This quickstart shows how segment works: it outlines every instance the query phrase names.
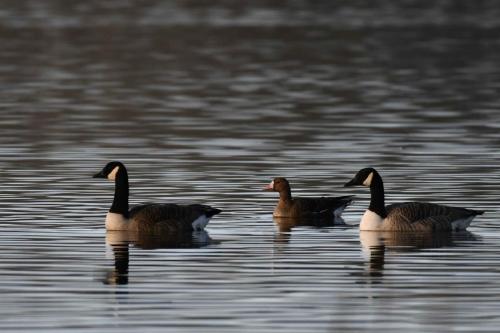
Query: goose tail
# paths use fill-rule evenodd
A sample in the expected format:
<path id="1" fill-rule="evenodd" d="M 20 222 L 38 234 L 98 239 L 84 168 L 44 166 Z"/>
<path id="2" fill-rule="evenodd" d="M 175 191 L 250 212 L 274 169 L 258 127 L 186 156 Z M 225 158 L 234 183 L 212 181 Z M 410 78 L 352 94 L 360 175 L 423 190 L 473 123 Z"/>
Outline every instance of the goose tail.
<path id="1" fill-rule="evenodd" d="M 205 214 L 207 218 L 210 218 L 222 212 L 222 210 L 216 208 L 210 207 L 205 210 Z"/>
<path id="2" fill-rule="evenodd" d="M 480 210 L 470 210 L 472 209 L 468 210 L 472 213 L 470 214 L 475 216 L 479 215 L 483 215 L 484 213 L 484 211 Z"/>
<path id="3" fill-rule="evenodd" d="M 336 209 L 335 208 L 333 213 L 335 219 L 338 220 L 342 219 L 341 216 L 346 207 L 353 203 L 354 196 L 343 196 L 337 198 L 340 203 L 340 204 Z"/>
<path id="4" fill-rule="evenodd" d="M 469 214 L 468 216 L 457 220 L 452 222 L 452 229 L 455 231 L 461 231 L 466 229 L 471 223 L 474 218 L 478 215 L 482 215 L 485 211 L 478 210 L 466 209 Z"/>
<path id="5" fill-rule="evenodd" d="M 346 207 L 353 203 L 354 201 L 355 196 L 351 195 L 347 196 L 342 196 L 337 198 L 342 204 L 345 208 Z"/>

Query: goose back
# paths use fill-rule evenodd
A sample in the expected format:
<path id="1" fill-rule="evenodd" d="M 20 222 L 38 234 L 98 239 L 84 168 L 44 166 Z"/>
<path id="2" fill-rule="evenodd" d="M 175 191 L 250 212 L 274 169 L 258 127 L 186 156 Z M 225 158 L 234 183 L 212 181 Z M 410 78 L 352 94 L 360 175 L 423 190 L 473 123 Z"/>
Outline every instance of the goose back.
<path id="1" fill-rule="evenodd" d="M 331 217 L 337 209 L 341 208 L 342 210 L 352 202 L 353 196 L 344 196 L 340 197 L 328 197 L 310 198 L 296 197 L 287 201 L 280 200 L 273 214 L 276 217 Z"/>
<path id="2" fill-rule="evenodd" d="M 481 215 L 483 212 L 464 208 L 441 205 L 423 202 L 408 202 L 404 203 L 393 204 L 386 207 L 387 215 L 383 223 L 383 230 L 398 231 L 448 231 L 456 229 L 465 229 L 475 215 Z"/>
<path id="3" fill-rule="evenodd" d="M 209 218 L 221 212 L 220 210 L 204 205 L 196 204 L 188 205 L 166 204 L 146 204 L 144 205 L 136 206 L 131 209 L 129 213 L 129 219 L 130 221 L 129 230 L 139 232 L 147 232 L 160 234 L 178 231 L 190 231 L 196 228 L 192 225 L 197 219 L 205 217 L 207 223 Z"/>

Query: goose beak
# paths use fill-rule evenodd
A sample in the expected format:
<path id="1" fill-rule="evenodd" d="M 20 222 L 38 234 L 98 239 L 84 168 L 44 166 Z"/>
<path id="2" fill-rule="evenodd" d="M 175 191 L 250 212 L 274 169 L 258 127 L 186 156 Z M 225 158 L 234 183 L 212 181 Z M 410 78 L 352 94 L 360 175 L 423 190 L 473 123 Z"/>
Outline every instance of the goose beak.
<path id="1" fill-rule="evenodd" d="M 344 187 L 350 187 L 358 185 L 358 184 L 355 178 L 351 180 L 345 184 L 344 183 Z"/>
<path id="2" fill-rule="evenodd" d="M 273 191 L 274 189 L 274 181 L 272 181 L 272 182 L 263 188 L 262 191 Z"/>
<path id="3" fill-rule="evenodd" d="M 103 171 L 101 171 L 99 172 L 94 175 L 93 174 L 93 178 L 108 178 L 104 175 Z"/>

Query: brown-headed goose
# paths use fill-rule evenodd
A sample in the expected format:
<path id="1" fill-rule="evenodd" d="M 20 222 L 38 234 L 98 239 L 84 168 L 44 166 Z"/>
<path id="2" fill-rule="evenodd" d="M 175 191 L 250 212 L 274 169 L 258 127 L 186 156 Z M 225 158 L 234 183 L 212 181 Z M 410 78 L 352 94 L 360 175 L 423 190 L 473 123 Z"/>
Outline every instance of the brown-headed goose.
<path id="1" fill-rule="evenodd" d="M 99 173 L 92 176 L 95 178 L 106 178 L 115 182 L 115 191 L 113 203 L 106 217 L 106 230 L 125 230 L 137 232 L 145 232 L 159 234 L 172 232 L 198 230 L 202 230 L 207 224 L 212 216 L 219 214 L 221 210 L 205 205 L 195 204 L 188 205 L 166 204 L 147 204 L 136 206 L 129 210 L 128 202 L 129 192 L 128 174 L 124 165 L 120 162 L 109 162 Z"/>
<path id="2" fill-rule="evenodd" d="M 344 209 L 352 202 L 353 196 L 329 197 L 308 198 L 294 197 L 292 199 L 291 189 L 287 179 L 279 177 L 274 179 L 270 184 L 263 189 L 265 191 L 272 191 L 279 192 L 280 196 L 278 204 L 273 213 L 273 217 L 285 217 L 289 218 L 308 217 L 335 218 L 339 218 Z"/>
<path id="3" fill-rule="evenodd" d="M 475 216 L 483 214 L 483 211 L 441 205 L 423 202 L 412 202 L 396 203 L 385 207 L 384 190 L 382 179 L 378 172 L 372 168 L 364 168 L 357 173 L 353 179 L 344 185 L 345 187 L 362 185 L 370 188 L 371 194 L 371 199 L 370 204 L 363 216 L 360 225 L 360 230 L 397 231 L 422 231 L 426 232 L 433 231 L 452 231 L 465 230 Z"/>

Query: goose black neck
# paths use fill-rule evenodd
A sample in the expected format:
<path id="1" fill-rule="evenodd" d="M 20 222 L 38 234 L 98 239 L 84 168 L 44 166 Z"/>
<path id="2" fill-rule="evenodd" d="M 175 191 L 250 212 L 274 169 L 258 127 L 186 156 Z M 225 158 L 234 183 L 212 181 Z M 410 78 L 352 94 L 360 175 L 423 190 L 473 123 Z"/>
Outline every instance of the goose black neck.
<path id="1" fill-rule="evenodd" d="M 370 185 L 371 199 L 369 209 L 377 214 L 383 218 L 387 217 L 387 212 L 385 208 L 385 198 L 383 182 L 381 176 L 375 171 L 373 175 L 372 181 Z"/>
<path id="2" fill-rule="evenodd" d="M 114 199 L 111 207 L 109 211 L 113 213 L 121 214 L 128 219 L 128 204 L 129 190 L 128 175 L 126 169 L 121 166 L 116 175 L 115 182 L 115 190 Z"/>

